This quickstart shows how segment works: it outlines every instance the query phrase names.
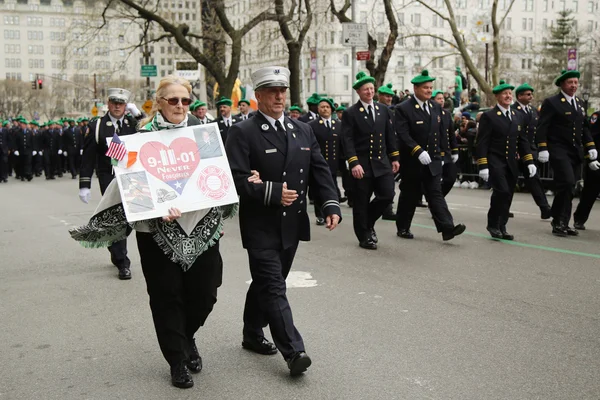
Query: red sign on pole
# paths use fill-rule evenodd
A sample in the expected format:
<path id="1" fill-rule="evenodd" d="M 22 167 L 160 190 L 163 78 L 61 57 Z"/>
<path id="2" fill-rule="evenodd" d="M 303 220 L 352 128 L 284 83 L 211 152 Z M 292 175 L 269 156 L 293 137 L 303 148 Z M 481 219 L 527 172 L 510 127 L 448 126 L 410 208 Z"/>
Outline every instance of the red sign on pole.
<path id="1" fill-rule="evenodd" d="M 365 61 L 370 60 L 370 52 L 368 51 L 360 51 L 356 53 L 356 59 L 359 61 Z"/>

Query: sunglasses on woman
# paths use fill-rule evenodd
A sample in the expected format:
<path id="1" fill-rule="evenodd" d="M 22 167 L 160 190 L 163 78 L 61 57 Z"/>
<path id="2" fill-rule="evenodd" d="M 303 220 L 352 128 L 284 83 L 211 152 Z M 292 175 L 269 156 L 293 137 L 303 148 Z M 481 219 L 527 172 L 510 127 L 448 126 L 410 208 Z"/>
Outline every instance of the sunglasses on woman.
<path id="1" fill-rule="evenodd" d="M 192 100 L 193 99 L 187 98 L 179 98 L 175 97 L 171 98 L 160 97 L 165 100 L 166 100 L 168 104 L 174 106 L 178 105 L 180 101 L 183 106 L 188 106 L 191 104 Z"/>

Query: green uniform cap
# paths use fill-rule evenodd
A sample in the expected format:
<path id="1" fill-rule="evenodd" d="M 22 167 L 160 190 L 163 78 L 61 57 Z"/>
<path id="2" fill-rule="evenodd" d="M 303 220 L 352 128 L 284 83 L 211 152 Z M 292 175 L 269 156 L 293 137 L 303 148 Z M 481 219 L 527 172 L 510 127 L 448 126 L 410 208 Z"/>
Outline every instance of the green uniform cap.
<path id="1" fill-rule="evenodd" d="M 303 112 L 302 108 L 297 105 L 292 105 L 289 109 L 290 113 L 292 111 L 296 111 L 300 113 L 304 113 Z"/>
<path id="2" fill-rule="evenodd" d="M 530 91 L 534 92 L 534 89 L 527 83 L 523 83 L 523 84 L 517 87 L 515 91 L 516 96 L 517 95 L 522 92 L 530 90 Z"/>
<path id="3" fill-rule="evenodd" d="M 219 107 L 222 105 L 226 105 L 231 107 L 233 103 L 232 104 L 232 100 L 223 96 L 217 101 L 216 106 Z"/>
<path id="4" fill-rule="evenodd" d="M 336 110 L 336 112 L 341 111 L 342 111 L 342 112 L 346 110 L 346 109 L 347 108 L 342 105 L 340 105 Z"/>
<path id="5" fill-rule="evenodd" d="M 28 123 L 36 126 L 39 126 L 39 123 L 37 122 L 38 121 L 32 120 Z"/>
<path id="6" fill-rule="evenodd" d="M 499 85 L 495 86 L 492 91 L 494 95 L 500 93 L 505 90 L 510 89 L 508 90 L 513 90 L 514 88 L 515 87 L 505 82 L 505 80 L 500 80 Z"/>
<path id="7" fill-rule="evenodd" d="M 83 122 L 89 121 L 89 118 L 87 117 L 82 117 L 81 120 Z"/>
<path id="8" fill-rule="evenodd" d="M 199 100 L 195 100 L 189 107 L 189 110 L 193 112 L 194 111 L 195 111 L 199 108 L 200 104 L 200 102 Z"/>
<path id="9" fill-rule="evenodd" d="M 249 107 L 250 105 L 250 101 L 245 99 L 240 99 L 242 100 L 239 100 L 238 104 L 244 103 L 248 105 Z"/>
<path id="10" fill-rule="evenodd" d="M 574 70 L 568 71 L 563 69 L 561 72 L 561 75 L 556 78 L 555 83 L 556 86 L 560 86 L 561 82 L 567 79 L 572 78 L 580 78 L 580 72 L 576 70 Z"/>
<path id="11" fill-rule="evenodd" d="M 432 99 L 436 97 L 438 94 L 442 94 L 445 92 L 442 90 L 436 90 L 434 91 L 433 91 L 432 95 Z"/>
<path id="12" fill-rule="evenodd" d="M 324 97 L 320 99 L 319 104 L 322 102 L 325 102 L 330 106 L 332 111 L 335 109 L 334 104 L 334 102 L 332 98 L 326 98 Z"/>
<path id="13" fill-rule="evenodd" d="M 392 96 L 394 96 L 394 93 L 392 89 L 392 83 L 388 83 L 387 85 L 383 86 L 382 86 L 378 89 L 378 93 L 380 94 L 384 94 Z"/>
<path id="14" fill-rule="evenodd" d="M 24 117 L 20 116 L 19 115 L 16 119 L 17 122 L 22 123 L 28 124 L 29 123 Z"/>
<path id="15" fill-rule="evenodd" d="M 423 70 L 419 76 L 414 77 L 411 81 L 412 84 L 417 85 L 422 84 L 427 82 L 431 82 L 436 80 L 436 78 L 429 76 L 429 74 L 428 70 Z"/>
<path id="16" fill-rule="evenodd" d="M 310 105 L 318 105 L 318 104 L 320 100 L 320 96 L 316 93 L 312 93 L 312 94 L 306 101 L 307 104 Z"/>
<path id="17" fill-rule="evenodd" d="M 5 126 L 10 124 L 11 123 L 7 120 L 6 120 L 2 122 L 2 126 Z"/>
<path id="18" fill-rule="evenodd" d="M 354 82 L 352 87 L 356 90 L 368 83 L 376 84 L 375 83 L 375 79 L 364 72 L 362 71 L 361 71 L 357 73 L 356 77 L 356 81 Z"/>

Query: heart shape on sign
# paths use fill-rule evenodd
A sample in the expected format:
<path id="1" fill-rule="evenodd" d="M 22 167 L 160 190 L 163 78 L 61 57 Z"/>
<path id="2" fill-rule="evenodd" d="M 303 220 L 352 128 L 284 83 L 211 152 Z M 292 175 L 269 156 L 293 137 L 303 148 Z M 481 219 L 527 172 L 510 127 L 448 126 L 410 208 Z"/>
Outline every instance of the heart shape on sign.
<path id="1" fill-rule="evenodd" d="M 182 193 L 187 182 L 196 170 L 200 160 L 200 155 L 195 141 L 186 137 L 174 139 L 168 147 L 162 143 L 155 141 L 145 143 L 140 149 L 139 156 L 141 163 L 148 172 L 158 179 L 166 183 L 180 194 Z"/>

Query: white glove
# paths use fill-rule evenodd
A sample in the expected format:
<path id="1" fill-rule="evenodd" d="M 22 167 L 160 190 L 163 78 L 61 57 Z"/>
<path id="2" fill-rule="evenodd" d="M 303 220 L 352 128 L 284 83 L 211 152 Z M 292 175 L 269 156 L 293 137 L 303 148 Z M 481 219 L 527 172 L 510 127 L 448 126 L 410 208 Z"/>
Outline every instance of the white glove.
<path id="1" fill-rule="evenodd" d="M 600 168 L 600 162 L 596 160 L 594 161 L 593 161 L 588 164 L 589 168 L 593 171 L 598 171 Z"/>
<path id="2" fill-rule="evenodd" d="M 134 103 L 127 103 L 126 108 L 126 110 L 130 112 L 134 117 L 141 115 L 141 112 Z"/>
<path id="3" fill-rule="evenodd" d="M 80 155 L 84 154 L 83 153 L 83 149 L 80 149 Z"/>
<path id="4" fill-rule="evenodd" d="M 91 198 L 91 190 L 88 188 L 81 188 L 79 191 L 79 197 L 81 201 L 87 204 Z"/>
<path id="5" fill-rule="evenodd" d="M 418 159 L 421 163 L 423 165 L 428 165 L 431 163 L 431 159 L 427 151 L 423 151 L 418 157 Z"/>
<path id="6" fill-rule="evenodd" d="M 489 169 L 486 168 L 479 171 L 479 177 L 483 179 L 486 183 L 489 179 Z"/>
<path id="7" fill-rule="evenodd" d="M 40 151 L 39 154 L 41 156 L 43 156 L 43 151 Z"/>
<path id="8" fill-rule="evenodd" d="M 542 163 L 545 163 L 549 161 L 549 152 L 546 150 L 542 151 L 540 151 L 538 155 L 538 161 Z"/>
<path id="9" fill-rule="evenodd" d="M 589 157 L 590 155 L 590 160 L 596 160 L 598 156 L 598 151 L 596 149 L 592 149 L 588 151 Z"/>
<path id="10" fill-rule="evenodd" d="M 451 156 L 453 164 L 454 163 L 456 163 L 457 162 L 459 158 L 459 154 L 452 154 Z"/>
<path id="11" fill-rule="evenodd" d="M 14 151 L 14 155 L 17 156 L 19 156 L 19 151 Z"/>
<path id="12" fill-rule="evenodd" d="M 68 154 L 65 150 L 65 152 L 63 152 L 63 154 L 65 157 L 69 155 Z"/>
<path id="13" fill-rule="evenodd" d="M 529 176 L 530 178 L 536 175 L 537 171 L 537 167 L 535 165 L 531 164 L 529 166 L 528 164 Z"/>
<path id="14" fill-rule="evenodd" d="M 37 151 L 33 150 L 32 153 L 33 156 L 36 156 L 37 155 Z"/>
<path id="15" fill-rule="evenodd" d="M 442 159 L 441 163 L 442 167 L 443 167 L 445 163 Z"/>
<path id="16" fill-rule="evenodd" d="M 60 155 L 64 152 L 62 150 L 58 150 L 58 155 Z"/>

